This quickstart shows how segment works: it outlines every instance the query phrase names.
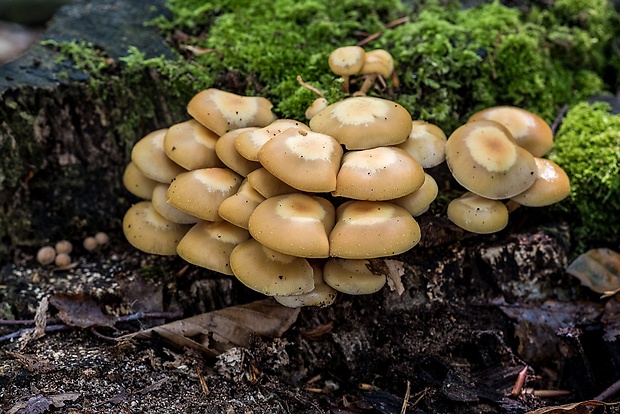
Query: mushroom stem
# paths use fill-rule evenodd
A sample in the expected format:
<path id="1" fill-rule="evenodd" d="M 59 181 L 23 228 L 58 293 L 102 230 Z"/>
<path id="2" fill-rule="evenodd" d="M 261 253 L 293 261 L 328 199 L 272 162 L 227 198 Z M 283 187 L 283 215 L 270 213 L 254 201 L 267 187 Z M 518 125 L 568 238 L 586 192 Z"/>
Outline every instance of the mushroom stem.
<path id="1" fill-rule="evenodd" d="M 349 88 L 350 82 L 350 76 L 348 75 L 342 75 L 343 81 L 342 90 L 347 94 L 349 94 L 350 86 Z"/>
<path id="2" fill-rule="evenodd" d="M 521 208 L 521 204 L 513 200 L 508 200 L 505 204 L 507 209 L 508 209 L 509 214 L 513 212 L 519 208 L 520 206 Z"/>
<path id="3" fill-rule="evenodd" d="M 362 85 L 360 89 L 357 93 L 360 95 L 366 95 L 372 86 L 375 82 L 377 75 L 378 74 L 374 73 L 366 76 L 365 77 L 364 83 Z"/>
<path id="4" fill-rule="evenodd" d="M 313 86 L 307 83 L 302 79 L 301 75 L 298 75 L 297 78 L 298 83 L 303 87 L 313 92 L 322 98 L 324 98 L 324 96 L 322 92 Z M 348 84 L 348 80 L 347 78 L 347 82 Z"/>

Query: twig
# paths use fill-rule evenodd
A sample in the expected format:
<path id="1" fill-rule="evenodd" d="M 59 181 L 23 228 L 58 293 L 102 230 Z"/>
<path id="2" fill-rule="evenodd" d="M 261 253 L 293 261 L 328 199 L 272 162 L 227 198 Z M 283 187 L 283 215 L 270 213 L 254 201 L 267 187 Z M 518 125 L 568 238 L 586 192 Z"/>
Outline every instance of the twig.
<path id="1" fill-rule="evenodd" d="M 523 390 L 523 386 L 524 386 L 527 375 L 528 368 L 526 365 L 519 373 L 516 380 L 511 392 L 511 396 L 515 398 L 520 396 Z"/>
<path id="2" fill-rule="evenodd" d="M 24 320 L 8 320 L 0 319 L 0 325 L 3 326 L 24 325 L 34 325 L 35 323 L 34 319 Z M 60 319 L 50 318 L 46 320 L 46 324 L 49 325 L 56 324 L 60 322 Z"/>
<path id="3" fill-rule="evenodd" d="M 378 38 L 382 35 L 382 31 L 380 30 L 366 37 L 358 42 L 357 41 L 357 46 L 363 46 L 372 41 Z"/>
<path id="4" fill-rule="evenodd" d="M 406 392 L 403 400 L 403 404 L 401 409 L 401 413 L 399 414 L 404 414 L 406 413 L 409 401 L 411 389 L 411 385 L 409 380 L 407 380 Z"/>
<path id="5" fill-rule="evenodd" d="M 569 108 L 569 104 L 565 104 L 561 109 L 559 113 L 553 122 L 551 126 L 552 133 L 554 134 L 556 133 L 559 126 L 567 112 Z"/>
<path id="6" fill-rule="evenodd" d="M 313 92 L 322 98 L 324 98 L 324 96 L 322 92 L 313 86 L 307 83 L 302 79 L 301 75 L 298 75 L 297 78 L 298 83 L 303 87 Z"/>
<path id="7" fill-rule="evenodd" d="M 618 380 L 598 395 L 598 396 L 594 397 L 594 400 L 604 401 L 613 398 L 616 394 L 620 393 L 620 380 Z"/>
<path id="8" fill-rule="evenodd" d="M 0 343 L 8 341 L 16 338 L 26 333 L 34 332 L 36 328 L 24 328 L 14 332 L 0 337 Z M 47 333 L 59 331 L 64 330 L 72 329 L 73 327 L 66 325 L 61 324 L 57 325 L 50 325 L 46 326 L 44 332 Z"/>

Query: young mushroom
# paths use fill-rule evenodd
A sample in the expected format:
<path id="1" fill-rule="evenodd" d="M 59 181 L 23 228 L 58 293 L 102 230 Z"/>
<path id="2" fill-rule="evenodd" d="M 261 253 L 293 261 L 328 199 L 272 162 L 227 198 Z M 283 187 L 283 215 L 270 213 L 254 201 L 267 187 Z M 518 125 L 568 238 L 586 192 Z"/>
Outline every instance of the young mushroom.
<path id="1" fill-rule="evenodd" d="M 179 174 L 187 170 L 177 164 L 168 157 L 164 150 L 164 137 L 169 129 L 165 128 L 151 132 L 141 139 L 133 146 L 131 154 L 131 160 L 136 167 L 148 178 L 161 183 L 169 183 Z"/>
<path id="2" fill-rule="evenodd" d="M 509 213 L 504 203 L 500 201 L 485 198 L 471 192 L 467 192 L 461 196 L 451 201 L 448 206 L 447 213 L 449 219 L 458 226 L 472 233 L 487 234 L 497 232 L 505 228 L 508 223 Z"/>
<path id="3" fill-rule="evenodd" d="M 371 294 L 377 292 L 383 288 L 387 281 L 386 275 L 373 273 L 368 266 L 368 260 L 360 259 L 352 259 L 330 258 L 326 263 L 324 267 L 323 274 L 324 279 L 327 284 L 336 290 L 351 295 L 358 295 Z"/>
<path id="4" fill-rule="evenodd" d="M 348 94 L 349 92 L 349 79 L 351 75 L 358 74 L 364 65 L 365 61 L 364 57 L 365 53 L 364 49 L 359 46 L 343 46 L 332 51 L 328 59 L 328 64 L 333 73 L 343 77 L 343 91 Z"/>
<path id="5" fill-rule="evenodd" d="M 363 65 L 358 73 L 365 76 L 365 80 L 357 94 L 364 96 L 369 91 L 378 76 L 380 76 L 384 79 L 387 79 L 391 77 L 394 70 L 394 60 L 390 53 L 383 49 L 377 49 L 365 53 Z"/>
<path id="6" fill-rule="evenodd" d="M 246 178 L 241 184 L 236 193 L 222 201 L 218 209 L 219 216 L 225 220 L 242 228 L 247 229 L 249 224 L 249 218 L 258 205 L 265 201 L 265 198 L 252 187 Z"/>
<path id="7" fill-rule="evenodd" d="M 195 120 L 191 120 L 178 123 L 169 127 L 164 137 L 163 143 L 165 152 L 168 157 L 177 164 L 188 170 L 212 167 L 223 167 L 224 165 L 219 159 L 215 152 L 215 146 L 219 136 Z"/>
<path id="8" fill-rule="evenodd" d="M 511 201 L 530 207 L 541 207 L 550 205 L 558 202 L 567 197 L 570 193 L 570 181 L 568 176 L 564 170 L 554 162 L 550 160 L 542 158 L 535 158 L 537 169 L 536 179 L 531 187 L 516 196 L 511 197 Z"/>
<path id="9" fill-rule="evenodd" d="M 247 127 L 233 130 L 221 136 L 216 143 L 215 148 L 216 155 L 227 167 L 244 177 L 253 171 L 261 167 L 259 162 L 249 160 L 241 155 L 237 150 L 235 144 L 237 136 L 245 132 L 253 131 L 258 129 L 258 127 Z"/>
<path id="10" fill-rule="evenodd" d="M 404 196 L 389 201 L 407 210 L 412 216 L 416 217 L 423 214 L 428 210 L 430 205 L 436 198 L 438 194 L 438 186 L 433 177 L 426 173 L 425 174 L 425 180 L 421 187 L 413 192 Z"/>
<path id="11" fill-rule="evenodd" d="M 406 151 L 425 169 L 434 167 L 445 161 L 445 146 L 447 138 L 444 132 L 437 126 L 424 121 L 414 120 L 412 123 L 412 129 L 410 134 L 406 141 L 395 146 Z"/>
<path id="12" fill-rule="evenodd" d="M 300 122 L 289 119 L 279 119 L 262 128 L 241 133 L 235 138 L 235 147 L 239 153 L 245 158 L 251 161 L 259 161 L 258 154 L 263 145 L 279 134 L 289 129 L 303 130 L 308 131 L 310 127 Z"/>
<path id="13" fill-rule="evenodd" d="M 142 199 L 147 200 L 151 199 L 153 190 L 158 183 L 158 182 L 147 177 L 141 172 L 133 162 L 129 162 L 125 168 L 122 179 L 124 187 L 132 194 Z"/>

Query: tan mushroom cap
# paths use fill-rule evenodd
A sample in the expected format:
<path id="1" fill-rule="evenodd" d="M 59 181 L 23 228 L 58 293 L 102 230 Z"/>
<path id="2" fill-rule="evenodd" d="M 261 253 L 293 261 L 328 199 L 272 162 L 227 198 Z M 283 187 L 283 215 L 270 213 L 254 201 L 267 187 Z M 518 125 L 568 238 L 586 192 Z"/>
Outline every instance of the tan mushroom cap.
<path id="1" fill-rule="evenodd" d="M 233 130 L 221 136 L 216 143 L 215 150 L 218 157 L 226 166 L 240 175 L 245 177 L 251 172 L 261 167 L 260 163 L 256 161 L 251 161 L 242 156 L 237 150 L 235 146 L 236 137 L 243 132 L 257 130 L 259 127 L 247 127 Z"/>
<path id="2" fill-rule="evenodd" d="M 370 201 L 348 201 L 337 208 L 336 215 L 336 223 L 329 236 L 330 250 L 330 256 L 351 259 L 365 259 L 396 255 L 405 252 L 417 244 L 421 237 L 420 227 L 413 217 L 403 208 L 388 202 Z"/>
<path id="3" fill-rule="evenodd" d="M 359 72 L 361 74 L 379 74 L 385 78 L 389 78 L 392 74 L 394 69 L 394 61 L 392 55 L 387 51 L 383 49 L 376 49 L 365 53 L 363 64 Z"/>
<path id="4" fill-rule="evenodd" d="M 258 159 L 263 166 L 276 177 L 297 190 L 309 192 L 329 192 L 336 189 L 336 176 L 338 172 L 343 154 L 343 150 L 341 146 L 335 139 L 328 135 L 294 128 L 290 128 L 274 137 L 264 144 L 258 154 Z"/>
<path id="5" fill-rule="evenodd" d="M 177 176 L 170 185 L 166 194 L 168 203 L 176 208 L 189 214 L 204 220 L 213 221 L 221 220 L 218 214 L 218 209 L 221 203 L 227 198 L 235 194 L 242 181 L 242 177 L 227 168 L 208 168 L 190 171 Z"/>
<path id="6" fill-rule="evenodd" d="M 380 147 L 371 149 L 356 151 L 350 151 L 345 154 L 336 180 L 336 188 L 332 195 L 345 197 L 360 200 L 372 200 L 377 201 L 394 199 L 411 193 L 421 187 L 425 178 L 423 168 L 405 151 L 396 147 Z"/>
<path id="7" fill-rule="evenodd" d="M 147 177 L 141 172 L 133 162 L 129 162 L 126 167 L 123 174 L 123 178 L 122 178 L 124 187 L 132 194 L 145 200 L 151 200 L 153 190 L 158 183 L 158 182 Z"/>
<path id="8" fill-rule="evenodd" d="M 324 258 L 329 256 L 329 246 L 328 235 L 334 225 L 335 217 L 335 208 L 324 198 L 298 193 L 293 193 L 269 198 L 256 207 L 249 220 L 248 228 L 252 237 L 262 244 L 279 252 L 305 258 Z"/>
<path id="9" fill-rule="evenodd" d="M 323 276 L 326 284 L 340 292 L 352 295 L 360 295 L 376 293 L 383 288 L 387 281 L 386 275 L 380 274 L 378 275 L 370 271 L 368 267 L 368 260 L 360 259 L 352 259 L 330 258 L 326 263 L 324 267 Z"/>
<path id="10" fill-rule="evenodd" d="M 468 122 L 478 120 L 488 120 L 495 121 L 505 126 L 510 132 L 515 139 L 517 144 L 529 152 L 536 157 L 541 157 L 550 151 L 553 145 L 553 133 L 549 125 L 541 118 L 537 115 L 531 112 L 521 108 L 510 106 L 497 106 L 482 110 L 473 115 L 469 118 Z"/>
<path id="11" fill-rule="evenodd" d="M 348 76 L 358 74 L 364 64 L 364 58 L 365 52 L 363 48 L 359 46 L 345 46 L 334 49 L 330 54 L 328 58 L 328 64 L 333 73 L 340 76 Z"/>
<path id="12" fill-rule="evenodd" d="M 564 199 L 570 194 L 570 181 L 568 176 L 564 170 L 554 162 L 550 160 L 542 158 L 535 158 L 538 170 L 536 178 L 533 185 L 523 192 L 510 199 L 522 205 L 532 207 L 539 207 L 551 205 Z"/>
<path id="13" fill-rule="evenodd" d="M 206 127 L 220 136 L 234 129 L 253 126 L 263 127 L 273 122 L 276 118 L 275 114 L 271 111 L 272 105 L 270 101 L 262 97 L 254 97 L 242 96 L 216 89 L 212 88 L 200 92 L 191 99 L 187 107 L 188 113 L 195 119 Z"/>
<path id="14" fill-rule="evenodd" d="M 158 185 L 154 188 L 151 201 L 155 210 L 165 218 L 175 223 L 186 224 L 194 224 L 198 222 L 198 218 L 182 211 L 167 203 L 167 191 L 170 184 L 158 183 Z"/>
<path id="15" fill-rule="evenodd" d="M 301 122 L 289 119 L 278 119 L 267 126 L 262 128 L 250 131 L 246 131 L 238 135 L 235 140 L 235 147 L 239 153 L 245 158 L 251 161 L 259 161 L 258 154 L 263 145 L 282 132 L 291 128 L 309 131 L 309 127 Z"/>
<path id="16" fill-rule="evenodd" d="M 411 132 L 412 120 L 408 111 L 399 104 L 385 99 L 370 97 L 350 97 L 330 105 L 315 115 L 309 122 L 310 128 L 314 131 L 332 136 L 349 150 L 376 148 L 376 147 L 399 144 L 405 141 Z"/>
<path id="17" fill-rule="evenodd" d="M 219 136 L 195 120 L 186 121 L 170 126 L 164 138 L 164 150 L 167 156 L 177 164 L 188 170 L 212 167 L 223 167 L 224 165 L 217 156 L 215 152 L 215 146 Z"/>
<path id="18" fill-rule="evenodd" d="M 128 209 L 123 219 L 123 231 L 128 242 L 141 251 L 152 254 L 165 255 L 176 255 L 176 249 L 179 242 L 191 227 L 191 225 L 174 223 L 166 219 L 157 212 L 150 201 L 141 201 Z"/>
<path id="19" fill-rule="evenodd" d="M 218 209 L 219 216 L 225 220 L 239 227 L 246 229 L 248 228 L 249 218 L 257 206 L 266 199 L 252 187 L 247 179 L 241 183 L 239 188 L 235 194 L 223 200 Z"/>
<path id="20" fill-rule="evenodd" d="M 468 123 L 455 130 L 446 143 L 446 162 L 454 177 L 463 187 L 470 191 L 490 199 L 503 199 L 512 197 L 524 191 L 532 185 L 536 177 L 536 163 L 533 156 L 524 149 L 518 146 L 509 131 L 502 125 L 494 121 L 481 120 Z"/>
<path id="21" fill-rule="evenodd" d="M 462 228 L 473 233 L 486 234 L 497 232 L 505 228 L 508 222 L 509 217 L 509 213 L 504 203 L 500 201 L 485 198 L 471 192 L 467 192 L 461 196 L 451 201 L 448 206 L 447 213 L 448 217 L 453 223 Z"/>
<path id="22" fill-rule="evenodd" d="M 133 146 L 131 154 L 131 160 L 138 169 L 147 177 L 158 182 L 169 183 L 179 174 L 187 170 L 174 162 L 165 154 L 163 141 L 168 129 L 167 128 L 154 131 L 148 134 L 141 139 Z"/>
<path id="23" fill-rule="evenodd" d="M 425 169 L 434 167 L 442 163 L 445 159 L 445 146 L 447 138 L 444 132 L 437 126 L 421 120 L 414 120 L 411 132 L 406 141 L 396 146 L 406 151 Z"/>
<path id="24" fill-rule="evenodd" d="M 263 246 L 257 241 L 251 238 L 235 246 L 230 256 L 230 265 L 235 277 L 248 287 L 263 294 L 270 296 L 284 296 L 308 293 L 314 288 L 313 269 L 306 259 L 281 253 Z"/>
<path id="25" fill-rule="evenodd" d="M 248 174 L 247 178 L 251 186 L 261 195 L 266 198 L 270 198 L 276 196 L 299 192 L 297 190 L 276 177 L 263 167 L 260 168 Z"/>
<path id="26" fill-rule="evenodd" d="M 305 114 L 306 119 L 309 120 L 315 115 L 319 112 L 324 109 L 328 106 L 328 102 L 325 98 L 319 97 L 314 100 L 310 106 L 306 109 Z"/>
<path id="27" fill-rule="evenodd" d="M 407 210 L 411 215 L 415 217 L 420 215 L 427 211 L 430 205 L 436 198 L 438 194 L 438 186 L 433 177 L 426 173 L 425 174 L 425 180 L 421 187 L 415 191 L 407 195 L 391 200 L 391 202 Z"/>
<path id="28" fill-rule="evenodd" d="M 191 228 L 181 240 L 177 247 L 177 251 L 178 255 L 189 263 L 228 275 L 233 275 L 230 265 L 230 255 L 233 249 L 240 243 L 250 238 L 249 232 L 230 223 L 225 221 L 216 222 L 200 221 Z"/>
<path id="29" fill-rule="evenodd" d="M 308 306 L 326 307 L 334 303 L 337 296 L 337 291 L 325 283 L 323 277 L 323 270 L 320 265 L 311 263 L 313 271 L 314 283 L 314 289 L 307 293 L 298 295 L 284 296 L 275 296 L 274 299 L 279 303 L 285 306 L 293 308 Z"/>

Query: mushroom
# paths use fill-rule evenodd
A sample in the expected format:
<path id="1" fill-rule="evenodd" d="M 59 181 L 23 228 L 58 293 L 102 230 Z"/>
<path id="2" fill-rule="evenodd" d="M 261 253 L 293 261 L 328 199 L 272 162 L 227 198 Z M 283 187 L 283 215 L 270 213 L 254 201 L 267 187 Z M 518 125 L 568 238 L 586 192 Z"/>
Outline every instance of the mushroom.
<path id="1" fill-rule="evenodd" d="M 242 133 L 259 129 L 256 127 L 247 127 L 233 130 L 221 136 L 216 143 L 215 150 L 218 157 L 226 166 L 245 178 L 250 172 L 262 167 L 260 163 L 256 161 L 251 161 L 239 154 L 235 146 L 236 137 Z"/>
<path id="2" fill-rule="evenodd" d="M 328 58 L 328 64 L 333 73 L 343 77 L 343 91 L 348 94 L 349 92 L 349 79 L 351 75 L 358 74 L 362 68 L 365 62 L 364 58 L 365 52 L 363 48 L 359 46 L 342 46 L 332 51 Z"/>
<path id="3" fill-rule="evenodd" d="M 333 304 L 337 296 L 337 291 L 327 284 L 325 282 L 323 278 L 323 269 L 317 264 L 311 264 L 313 270 L 314 286 L 313 290 L 305 294 L 286 296 L 274 296 L 274 299 L 279 303 L 285 306 L 293 308 L 308 306 L 312 306 L 325 307 Z"/>
<path id="4" fill-rule="evenodd" d="M 383 49 L 377 49 L 365 53 L 363 65 L 358 73 L 366 76 L 364 82 L 358 93 L 359 94 L 364 95 L 368 92 L 378 76 L 381 76 L 385 79 L 390 78 L 394 70 L 394 60 L 390 53 Z"/>
<path id="5" fill-rule="evenodd" d="M 362 259 L 352 259 L 330 258 L 324 266 L 323 275 L 326 284 L 340 292 L 352 295 L 362 295 L 375 293 L 384 287 L 387 281 L 386 275 L 373 273 L 368 266 L 370 261 Z"/>
<path id="6" fill-rule="evenodd" d="M 323 258 L 328 257 L 330 252 L 328 235 L 334 225 L 335 215 L 335 208 L 324 198 L 298 193 L 293 193 L 269 198 L 256 207 L 249 220 L 248 228 L 253 238 L 268 248 L 287 254 L 307 258 Z"/>
<path id="7" fill-rule="evenodd" d="M 229 275 L 233 275 L 230 265 L 230 255 L 233 249 L 240 243 L 250 238 L 248 231 L 225 221 L 216 222 L 200 221 L 191 228 L 180 241 L 177 247 L 177 252 L 180 257 L 192 264 L 225 274 Z"/>
<path id="8" fill-rule="evenodd" d="M 162 255 L 175 255 L 178 243 L 191 227 L 191 225 L 174 223 L 161 216 L 154 208 L 150 201 L 142 201 L 135 204 L 128 209 L 123 219 L 123 231 L 126 238 L 134 247 L 146 253 Z M 93 236 L 94 245 L 98 245 L 95 238 Z"/>
<path id="9" fill-rule="evenodd" d="M 251 186 L 261 195 L 266 198 L 270 198 L 275 196 L 298 192 L 297 190 L 276 177 L 263 167 L 262 167 L 248 174 L 247 178 Z"/>
<path id="10" fill-rule="evenodd" d="M 73 250 L 73 246 L 71 242 L 67 240 L 61 240 L 56 243 L 54 248 L 57 253 L 63 253 L 70 254 Z"/>
<path id="11" fill-rule="evenodd" d="M 225 220 L 239 227 L 246 229 L 248 228 L 249 218 L 257 206 L 266 199 L 252 187 L 247 179 L 241 183 L 239 188 L 235 194 L 223 200 L 218 209 L 219 216 Z"/>
<path id="12" fill-rule="evenodd" d="M 380 147 L 371 149 L 356 151 L 350 151 L 345 154 L 336 180 L 336 188 L 331 195 L 360 200 L 388 200 L 400 197 L 413 192 L 422 186 L 425 176 L 422 167 L 404 150 L 394 147 Z"/>
<path id="13" fill-rule="evenodd" d="M 314 280 L 312 267 L 306 259 L 281 253 L 264 246 L 254 239 L 250 238 L 236 246 L 230 254 L 230 265 L 235 277 L 248 287 L 263 294 L 270 296 L 287 296 L 308 293 L 314 288 Z"/>
<path id="14" fill-rule="evenodd" d="M 329 192 L 336 189 L 336 176 L 338 172 L 343 154 L 343 149 L 335 139 L 328 135 L 296 128 L 289 128 L 271 139 L 263 145 L 258 154 L 258 159 L 263 166 L 276 177 L 297 190 L 309 192 Z"/>
<path id="15" fill-rule="evenodd" d="M 468 123 L 455 130 L 446 142 L 446 162 L 455 179 L 468 190 L 486 198 L 495 199 L 510 198 L 524 191 L 532 185 L 536 177 L 536 162 L 531 154 L 517 145 L 510 132 L 502 125 L 494 121 L 481 120 Z"/>
<path id="16" fill-rule="evenodd" d="M 188 113 L 195 119 L 206 127 L 220 136 L 234 129 L 253 126 L 259 127 L 263 127 L 273 122 L 276 118 L 275 114 L 271 111 L 273 105 L 266 98 L 242 96 L 216 89 L 212 88 L 200 92 L 193 97 L 188 104 L 187 109 Z"/>
<path id="17" fill-rule="evenodd" d="M 170 185 L 162 183 L 159 183 L 153 191 L 152 197 L 151 201 L 155 210 L 165 218 L 173 222 L 183 224 L 196 224 L 199 220 L 197 217 L 180 210 L 169 204 L 168 205 L 166 193 Z"/>
<path id="18" fill-rule="evenodd" d="M 437 126 L 421 120 L 414 120 L 412 123 L 412 129 L 410 134 L 406 141 L 396 146 L 406 151 L 424 168 L 432 168 L 442 163 L 445 159 L 445 146 L 447 139 L 445 133 Z"/>
<path id="19" fill-rule="evenodd" d="M 171 160 L 165 153 L 163 141 L 168 129 L 166 128 L 154 131 L 148 134 L 133 145 L 131 156 L 131 160 L 134 164 L 146 177 L 159 182 L 166 183 L 170 183 L 174 177 L 187 170 Z"/>
<path id="20" fill-rule="evenodd" d="M 411 215 L 415 217 L 420 215 L 427 211 L 430 205 L 436 198 L 438 194 L 438 186 L 433 177 L 426 173 L 425 174 L 425 180 L 421 187 L 413 192 L 402 197 L 397 198 L 390 201 L 408 211 Z"/>
<path id="21" fill-rule="evenodd" d="M 309 120 L 315 115 L 319 112 L 324 109 L 328 106 L 328 100 L 323 97 L 318 97 L 320 98 L 316 98 L 306 110 L 305 113 L 305 117 L 308 121 Z"/>
<path id="22" fill-rule="evenodd" d="M 219 136 L 195 120 L 186 121 L 170 126 L 164 137 L 164 150 L 167 156 L 177 164 L 188 170 L 191 170 L 210 167 L 223 167 L 224 165 L 219 159 L 215 152 L 215 146 Z"/>
<path id="23" fill-rule="evenodd" d="M 132 194 L 144 200 L 151 200 L 152 192 L 158 182 L 147 177 L 143 174 L 133 162 L 129 162 L 125 168 L 122 179 L 124 187 Z"/>
<path id="24" fill-rule="evenodd" d="M 286 119 L 278 119 L 267 126 L 259 129 L 249 131 L 245 131 L 237 136 L 235 140 L 235 147 L 242 156 L 251 161 L 258 161 L 258 153 L 264 144 L 282 132 L 290 128 L 299 129 L 308 131 L 309 127 L 302 123 L 294 120 Z"/>
<path id="25" fill-rule="evenodd" d="M 174 207 L 182 211 L 200 219 L 212 221 L 221 220 L 217 211 L 222 201 L 234 194 L 235 194 L 242 181 L 242 177 L 231 170 L 226 168 L 207 168 L 190 171 L 179 175 L 173 180 L 168 189 L 166 195 L 167 202 Z"/>
<path id="26" fill-rule="evenodd" d="M 364 259 L 391 256 L 405 252 L 417 244 L 421 237 L 420 227 L 413 217 L 403 208 L 388 202 L 372 201 L 347 201 L 336 209 L 336 223 L 329 236 L 330 256 L 351 259 Z"/>
<path id="27" fill-rule="evenodd" d="M 36 259 L 40 264 L 44 265 L 48 265 L 53 264 L 57 253 L 53 246 L 43 246 L 38 250 L 36 255 Z"/>
<path id="28" fill-rule="evenodd" d="M 447 209 L 448 218 L 456 225 L 472 233 L 487 234 L 497 232 L 505 228 L 508 222 L 509 217 L 509 213 L 504 203 L 500 201 L 485 198 L 471 192 L 466 193 L 450 202 Z"/>
<path id="29" fill-rule="evenodd" d="M 553 145 L 553 133 L 549 125 L 541 118 L 537 115 L 531 112 L 521 108 L 510 106 L 498 106 L 487 108 L 474 114 L 469 118 L 468 122 L 479 120 L 488 120 L 495 121 L 505 126 L 510 132 L 515 139 L 517 144 L 529 152 L 536 157 L 541 157 L 550 151 Z"/>
<path id="30" fill-rule="evenodd" d="M 412 120 L 408 111 L 399 104 L 385 99 L 370 97 L 352 97 L 337 102 L 328 106 L 313 117 L 309 122 L 311 130 L 332 136 L 340 143 L 350 150 L 375 148 L 380 146 L 395 145 L 404 142 L 411 132 Z"/>
<path id="31" fill-rule="evenodd" d="M 551 205 L 564 199 L 570 194 L 570 183 L 569 178 L 564 170 L 554 162 L 550 160 L 542 158 L 535 158 L 537 169 L 537 174 L 533 185 L 523 192 L 515 196 L 511 197 L 511 201 L 517 202 L 521 205 L 532 207 L 539 207 Z"/>

